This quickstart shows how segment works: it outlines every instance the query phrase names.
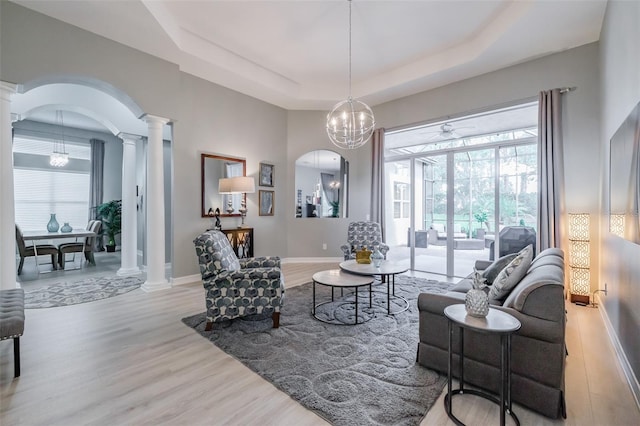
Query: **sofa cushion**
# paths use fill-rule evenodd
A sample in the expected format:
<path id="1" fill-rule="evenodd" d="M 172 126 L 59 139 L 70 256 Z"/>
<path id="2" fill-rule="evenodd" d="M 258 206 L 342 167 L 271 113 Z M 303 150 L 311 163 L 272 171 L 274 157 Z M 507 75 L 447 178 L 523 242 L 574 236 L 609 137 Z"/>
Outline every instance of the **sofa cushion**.
<path id="1" fill-rule="evenodd" d="M 486 280 L 486 285 L 492 285 L 495 280 L 499 274 L 517 255 L 517 253 L 513 253 L 501 257 L 492 263 L 483 271 L 482 275 Z"/>
<path id="2" fill-rule="evenodd" d="M 508 296 L 511 291 L 520 281 L 526 274 L 529 267 L 532 261 L 533 255 L 533 249 L 532 245 L 529 245 L 521 250 L 517 255 L 498 275 L 494 281 L 489 294 L 489 299 L 503 300 Z"/>

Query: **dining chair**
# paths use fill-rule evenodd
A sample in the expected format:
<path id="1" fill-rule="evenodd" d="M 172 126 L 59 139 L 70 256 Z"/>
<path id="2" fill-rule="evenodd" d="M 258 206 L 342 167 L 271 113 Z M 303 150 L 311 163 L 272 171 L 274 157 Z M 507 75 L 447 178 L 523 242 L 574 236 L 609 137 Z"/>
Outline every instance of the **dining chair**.
<path id="1" fill-rule="evenodd" d="M 59 253 L 58 259 L 61 269 L 65 269 L 66 257 L 66 253 L 74 253 L 74 256 L 71 262 L 75 262 L 75 253 L 83 253 L 86 261 L 95 266 L 95 259 L 93 253 L 96 236 L 99 234 L 102 224 L 101 220 L 90 220 L 87 226 L 87 230 L 94 232 L 94 235 L 85 238 L 84 241 L 68 242 L 59 244 L 57 249 Z"/>
<path id="2" fill-rule="evenodd" d="M 25 258 L 33 256 L 36 261 L 36 267 L 38 270 L 38 256 L 45 255 L 50 255 L 53 269 L 57 269 L 56 264 L 57 266 L 58 249 L 56 246 L 49 244 L 34 244 L 27 246 L 24 239 L 23 234 L 19 226 L 15 224 L 16 232 L 16 241 L 20 258 L 17 274 L 20 275 L 23 268 Z M 36 254 L 36 249 L 37 251 L 37 257 Z"/>

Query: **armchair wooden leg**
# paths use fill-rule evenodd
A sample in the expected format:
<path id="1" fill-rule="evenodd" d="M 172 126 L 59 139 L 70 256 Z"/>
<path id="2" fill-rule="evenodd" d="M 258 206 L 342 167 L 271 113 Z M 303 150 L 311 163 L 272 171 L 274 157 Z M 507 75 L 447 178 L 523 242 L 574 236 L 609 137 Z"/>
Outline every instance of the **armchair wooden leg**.
<path id="1" fill-rule="evenodd" d="M 205 327 L 205 331 L 211 331 L 213 324 L 213 322 L 207 322 Z"/>
<path id="2" fill-rule="evenodd" d="M 280 312 L 273 312 L 272 316 L 273 324 L 273 328 L 279 328 L 279 326 Z"/>

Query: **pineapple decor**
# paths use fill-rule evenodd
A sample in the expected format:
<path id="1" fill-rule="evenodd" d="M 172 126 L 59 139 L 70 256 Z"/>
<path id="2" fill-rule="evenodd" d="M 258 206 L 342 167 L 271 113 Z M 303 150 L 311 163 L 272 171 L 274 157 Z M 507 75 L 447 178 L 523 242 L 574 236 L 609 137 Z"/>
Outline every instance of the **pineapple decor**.
<path id="1" fill-rule="evenodd" d="M 474 267 L 474 271 L 472 279 L 472 284 L 473 288 L 466 293 L 465 304 L 467 314 L 476 317 L 486 317 L 489 311 L 489 306 L 488 295 L 486 291 L 487 287 L 486 280 Z"/>

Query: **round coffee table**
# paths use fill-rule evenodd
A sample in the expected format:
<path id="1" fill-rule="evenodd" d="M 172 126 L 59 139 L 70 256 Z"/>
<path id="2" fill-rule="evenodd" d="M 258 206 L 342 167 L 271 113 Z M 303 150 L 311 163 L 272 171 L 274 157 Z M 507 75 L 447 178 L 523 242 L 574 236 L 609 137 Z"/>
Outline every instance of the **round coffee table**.
<path id="1" fill-rule="evenodd" d="M 334 291 L 336 287 L 342 290 L 345 288 L 354 288 L 355 302 L 346 301 L 341 304 L 353 303 L 355 308 L 354 316 L 355 318 L 354 324 L 358 324 L 358 291 L 360 287 L 369 286 L 369 308 L 372 304 L 371 285 L 374 281 L 373 277 L 361 276 L 345 273 L 338 269 L 316 272 L 312 277 L 313 285 L 313 302 L 312 315 L 318 320 L 329 324 L 346 325 L 351 325 L 335 319 L 331 320 L 321 318 L 316 315 L 317 308 L 323 305 L 331 303 L 335 301 L 334 296 Z M 316 304 L 316 284 L 331 287 L 331 301 L 327 301 Z M 362 323 L 370 320 L 373 316 L 365 320 L 364 315 Z"/>
<path id="2" fill-rule="evenodd" d="M 387 285 L 387 315 L 395 315 L 405 311 L 409 308 L 409 302 L 403 297 L 395 294 L 395 276 L 408 271 L 408 267 L 396 262 L 386 260 L 382 261 L 379 267 L 375 267 L 373 263 L 365 264 L 360 264 L 355 260 L 349 260 L 338 264 L 342 270 L 353 274 L 365 276 L 380 276 L 383 283 L 386 281 Z M 392 297 L 403 302 L 403 307 L 395 312 L 391 312 L 391 299 Z"/>
<path id="3" fill-rule="evenodd" d="M 506 414 L 510 415 L 516 425 L 520 424 L 519 420 L 512 410 L 511 391 L 511 372 L 510 368 L 511 356 L 511 335 L 521 327 L 520 321 L 512 315 L 491 307 L 487 316 L 483 318 L 476 317 L 468 315 L 464 304 L 455 304 L 446 307 L 443 312 L 448 319 L 448 330 L 449 334 L 448 345 L 448 373 L 447 394 L 444 399 L 445 409 L 450 419 L 457 425 L 465 425 L 452 413 L 452 399 L 453 395 L 469 394 L 479 396 L 500 405 L 500 424 L 504 426 Z M 465 329 L 487 334 L 499 334 L 501 344 L 501 358 L 500 362 L 501 380 L 499 399 L 492 395 L 485 392 L 464 387 L 464 333 Z M 459 389 L 452 389 L 453 351 L 453 329 L 454 325 L 460 328 L 459 341 L 460 352 L 459 357 Z"/>

